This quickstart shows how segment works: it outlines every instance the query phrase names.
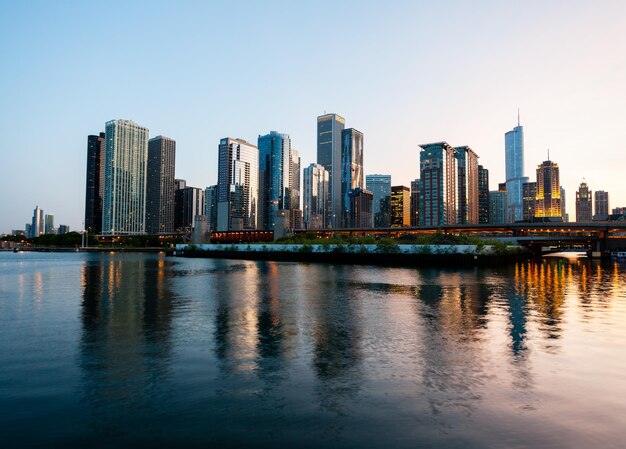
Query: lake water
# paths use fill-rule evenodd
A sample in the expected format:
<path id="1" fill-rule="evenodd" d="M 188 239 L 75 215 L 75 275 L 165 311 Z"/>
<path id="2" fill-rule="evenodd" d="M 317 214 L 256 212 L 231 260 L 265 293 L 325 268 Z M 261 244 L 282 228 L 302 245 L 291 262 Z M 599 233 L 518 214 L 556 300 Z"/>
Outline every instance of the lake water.
<path id="1" fill-rule="evenodd" d="M 0 253 L 0 446 L 5 447 L 233 447 L 378 448 L 624 448 L 626 437 L 626 265 L 553 258 L 490 269 L 413 269 L 178 258 L 141 254 L 86 254 Z"/>

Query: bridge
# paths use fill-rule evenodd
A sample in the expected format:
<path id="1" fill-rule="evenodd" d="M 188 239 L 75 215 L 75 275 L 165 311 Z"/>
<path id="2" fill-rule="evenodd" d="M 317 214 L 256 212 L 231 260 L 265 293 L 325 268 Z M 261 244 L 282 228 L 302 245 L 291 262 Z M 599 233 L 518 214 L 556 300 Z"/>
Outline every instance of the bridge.
<path id="1" fill-rule="evenodd" d="M 448 225 L 433 227 L 402 227 L 380 228 L 327 229 L 319 230 L 293 230 L 294 234 L 311 233 L 320 238 L 328 238 L 340 236 L 362 237 L 366 236 L 400 238 L 404 236 L 415 236 L 430 235 L 438 233 L 456 235 L 466 235 L 494 239 L 500 239 L 515 242 L 529 248 L 534 252 L 540 252 L 544 247 L 569 248 L 574 247 L 597 252 L 610 251 L 626 247 L 626 221 L 609 221 L 607 222 L 581 222 L 521 223 L 496 225 L 486 224 Z"/>

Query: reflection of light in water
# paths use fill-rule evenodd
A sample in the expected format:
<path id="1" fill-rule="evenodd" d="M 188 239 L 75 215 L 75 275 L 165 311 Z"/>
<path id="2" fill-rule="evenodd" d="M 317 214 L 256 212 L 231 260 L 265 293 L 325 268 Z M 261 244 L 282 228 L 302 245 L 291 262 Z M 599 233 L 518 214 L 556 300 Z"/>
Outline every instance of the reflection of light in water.
<path id="1" fill-rule="evenodd" d="M 33 288 L 34 298 L 37 309 L 40 309 L 43 295 L 43 280 L 42 273 L 39 271 L 34 274 L 34 283 Z"/>

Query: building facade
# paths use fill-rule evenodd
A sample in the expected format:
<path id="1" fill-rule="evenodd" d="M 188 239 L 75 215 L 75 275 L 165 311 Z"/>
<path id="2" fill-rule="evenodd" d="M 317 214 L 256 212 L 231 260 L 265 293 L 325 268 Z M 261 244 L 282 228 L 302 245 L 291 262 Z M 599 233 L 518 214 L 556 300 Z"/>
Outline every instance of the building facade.
<path id="1" fill-rule="evenodd" d="M 240 139 L 224 138 L 219 142 L 218 169 L 218 188 L 217 192 L 218 209 L 217 213 L 218 231 L 239 230 L 251 230 L 258 229 L 259 185 L 258 177 L 259 159 L 258 147 Z"/>
<path id="2" fill-rule="evenodd" d="M 204 194 L 205 204 L 204 208 L 205 214 L 207 218 L 207 226 L 208 232 L 213 232 L 217 230 L 217 185 L 213 185 L 205 188 Z"/>
<path id="3" fill-rule="evenodd" d="M 489 198 L 490 204 L 489 209 L 490 215 L 489 220 L 489 224 L 499 225 L 500 224 L 507 224 L 507 213 L 508 209 L 507 204 L 507 194 L 506 190 L 500 190 L 496 191 L 489 191 Z"/>
<path id="4" fill-rule="evenodd" d="M 478 169 L 478 190 L 479 200 L 478 198 L 479 206 L 479 223 L 484 224 L 489 223 L 489 171 L 479 164 Z"/>
<path id="5" fill-rule="evenodd" d="M 272 131 L 268 134 L 258 136 L 259 165 L 259 221 L 261 229 L 274 230 L 278 210 L 291 210 L 291 180 L 292 176 L 291 159 L 291 141 L 289 135 Z"/>
<path id="6" fill-rule="evenodd" d="M 385 228 L 390 226 L 390 209 L 391 187 L 391 175 L 375 174 L 371 175 L 366 175 L 366 190 L 372 192 L 373 196 L 372 213 L 373 217 L 373 221 L 370 226 L 377 228 Z"/>
<path id="7" fill-rule="evenodd" d="M 592 200 L 592 192 L 586 183 L 582 182 L 579 186 L 579 188 L 576 194 L 576 222 L 591 222 L 593 217 Z"/>
<path id="8" fill-rule="evenodd" d="M 511 223 L 523 220 L 523 208 L 522 187 L 523 183 L 528 182 L 528 178 L 524 176 L 524 146 L 523 127 L 520 125 L 518 116 L 518 125 L 505 134 L 505 165 L 507 192 L 507 221 Z"/>
<path id="9" fill-rule="evenodd" d="M 54 215 L 52 214 L 46 214 L 45 217 L 45 228 L 44 230 L 45 234 L 52 234 L 56 233 L 56 230 L 54 224 Z"/>
<path id="10" fill-rule="evenodd" d="M 391 227 L 406 227 L 410 226 L 410 218 L 411 220 L 410 207 L 411 199 L 410 188 L 406 186 L 391 186 Z"/>
<path id="11" fill-rule="evenodd" d="M 470 147 L 466 146 L 454 147 L 457 166 L 457 224 L 477 224 L 479 221 L 479 191 L 478 168 L 478 156 Z"/>
<path id="12" fill-rule="evenodd" d="M 30 232 L 28 236 L 32 238 L 37 237 L 45 233 L 45 220 L 44 211 L 37 206 L 34 210 L 30 228 Z"/>
<path id="13" fill-rule="evenodd" d="M 185 188 L 176 190 L 175 194 L 174 227 L 177 232 L 187 232 L 193 229 L 195 222 L 197 216 L 205 214 L 205 208 L 204 191 L 199 188 L 186 186 Z"/>
<path id="14" fill-rule="evenodd" d="M 420 179 L 416 179 L 411 181 L 410 202 L 410 226 L 415 227 L 419 226 L 419 219 L 420 197 Z"/>
<path id="15" fill-rule="evenodd" d="M 605 191 L 600 190 L 595 192 L 594 198 L 595 202 L 595 212 L 593 220 L 598 221 L 604 221 L 608 220 L 609 216 L 609 194 Z"/>
<path id="16" fill-rule="evenodd" d="M 104 182 L 104 178 L 105 132 L 98 135 L 89 135 L 87 141 L 87 161 L 86 176 L 85 199 L 85 211 L 84 224 L 85 230 L 91 234 L 100 234 L 102 231 L 102 213 Z"/>
<path id="17" fill-rule="evenodd" d="M 146 177 L 148 146 L 148 129 L 128 120 L 113 120 L 105 123 L 105 175 L 103 199 L 103 214 L 102 233 L 109 235 L 132 234 L 143 234 L 147 231 L 145 225 L 146 211 Z"/>
<path id="18" fill-rule="evenodd" d="M 337 114 L 327 114 L 317 117 L 317 163 L 324 166 L 329 173 L 330 194 L 330 227 L 336 228 L 341 219 L 341 209 L 342 197 L 341 192 L 342 132 L 345 128 L 345 119 Z"/>
<path id="19" fill-rule="evenodd" d="M 353 128 L 342 130 L 341 163 L 341 206 L 342 216 L 338 226 L 343 227 L 349 227 L 350 221 L 350 202 L 349 191 L 356 189 L 364 190 L 363 155 L 363 134 L 359 131 Z"/>
<path id="20" fill-rule="evenodd" d="M 303 226 L 307 229 L 324 229 L 330 226 L 330 200 L 329 191 L 330 187 L 329 180 L 329 172 L 320 164 L 316 164 L 312 163 L 303 170 Z"/>
<path id="21" fill-rule="evenodd" d="M 420 145 L 420 225 L 425 226 L 437 226 L 456 223 L 457 217 L 457 210 L 456 161 L 454 149 L 446 142 L 440 142 Z"/>
<path id="22" fill-rule="evenodd" d="M 522 185 L 523 207 L 523 222 L 532 222 L 534 219 L 536 211 L 537 183 L 536 182 L 527 182 Z"/>
<path id="23" fill-rule="evenodd" d="M 146 201 L 146 228 L 148 233 L 153 234 L 172 233 L 175 228 L 174 218 L 175 210 L 175 162 L 176 142 L 172 139 L 161 135 L 148 140 L 147 186 Z"/>
<path id="24" fill-rule="evenodd" d="M 537 166 L 537 190 L 535 218 L 544 221 L 563 221 L 563 212 L 561 198 L 561 190 L 558 164 L 548 160 Z"/>
<path id="25" fill-rule="evenodd" d="M 349 198 L 350 204 L 349 220 L 347 228 L 370 228 L 372 220 L 372 213 L 373 193 L 361 188 L 357 188 L 349 191 Z"/>

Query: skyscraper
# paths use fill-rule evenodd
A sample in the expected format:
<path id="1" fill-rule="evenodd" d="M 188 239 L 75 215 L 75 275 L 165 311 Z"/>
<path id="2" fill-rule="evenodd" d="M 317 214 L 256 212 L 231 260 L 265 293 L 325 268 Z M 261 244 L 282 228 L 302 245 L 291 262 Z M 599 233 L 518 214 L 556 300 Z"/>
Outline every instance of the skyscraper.
<path id="1" fill-rule="evenodd" d="M 223 138 L 219 142 L 218 169 L 218 190 L 217 194 L 218 208 L 217 217 L 218 223 L 217 227 L 219 231 L 236 230 L 253 230 L 258 228 L 259 186 L 258 174 L 259 170 L 259 153 L 257 147 L 241 139 Z"/>
<path id="2" fill-rule="evenodd" d="M 535 217 L 547 221 L 563 221 L 562 213 L 561 190 L 558 164 L 548 160 L 537 166 L 537 185 L 536 208 Z"/>
<path id="3" fill-rule="evenodd" d="M 391 186 L 391 227 L 406 227 L 410 226 L 410 189 L 408 186 Z"/>
<path id="4" fill-rule="evenodd" d="M 341 205 L 342 201 L 341 188 L 341 173 L 342 169 L 341 165 L 342 133 L 345 127 L 345 119 L 337 114 L 326 114 L 321 116 L 317 117 L 317 163 L 323 165 L 329 173 L 330 192 L 330 213 L 331 227 L 337 227 L 337 223 L 341 221 Z"/>
<path id="5" fill-rule="evenodd" d="M 205 201 L 205 214 L 207 217 L 207 227 L 209 232 L 213 232 L 217 230 L 217 185 L 211 185 L 213 186 L 206 187 L 204 195 Z"/>
<path id="6" fill-rule="evenodd" d="M 537 186 L 537 182 L 527 182 L 522 184 L 523 206 L 523 222 L 532 222 L 535 216 L 536 208 Z"/>
<path id="7" fill-rule="evenodd" d="M 338 227 L 349 227 L 350 217 L 350 199 L 349 194 L 350 190 L 359 189 L 364 189 L 363 158 L 363 134 L 359 131 L 353 128 L 342 130 L 341 161 L 341 205 L 342 217 Z"/>
<path id="8" fill-rule="evenodd" d="M 448 224 L 455 224 L 457 219 L 457 183 L 455 150 L 446 142 L 439 142 L 435 143 L 425 144 L 419 146 L 421 150 L 420 155 L 420 226 L 438 226 Z"/>
<path id="9" fill-rule="evenodd" d="M 588 186 L 585 182 L 581 182 L 578 190 L 576 193 L 576 222 L 588 222 L 592 221 L 592 192 Z"/>
<path id="10" fill-rule="evenodd" d="M 297 229 L 302 228 L 302 212 L 300 204 L 301 181 L 300 177 L 301 169 L 301 159 L 298 151 L 291 147 L 289 154 L 289 175 L 290 173 L 287 196 L 288 200 L 287 206 L 290 211 L 290 227 L 293 229 Z"/>
<path id="11" fill-rule="evenodd" d="M 259 220 L 261 229 L 274 230 L 277 211 L 290 210 L 291 162 L 291 141 L 288 134 L 282 134 L 271 130 L 267 135 L 258 135 L 259 171 Z"/>
<path id="12" fill-rule="evenodd" d="M 54 215 L 52 214 L 46 214 L 45 217 L 45 234 L 54 234 L 56 230 L 55 231 L 54 222 Z"/>
<path id="13" fill-rule="evenodd" d="M 479 221 L 479 191 L 478 168 L 478 156 L 470 147 L 466 146 L 454 147 L 457 166 L 457 187 L 458 191 L 457 196 L 457 223 L 462 224 L 477 224 Z"/>
<path id="14" fill-rule="evenodd" d="M 391 175 L 375 174 L 371 175 L 366 175 L 366 190 L 373 193 L 373 201 L 372 208 L 373 222 L 371 226 L 378 228 L 390 227 Z"/>
<path id="15" fill-rule="evenodd" d="M 87 145 L 87 160 L 85 198 L 85 213 L 84 224 L 85 230 L 91 234 L 100 234 L 102 231 L 102 210 L 104 183 L 105 175 L 104 177 L 105 133 L 102 132 L 98 135 L 89 135 Z"/>
<path id="16" fill-rule="evenodd" d="M 608 212 L 609 210 L 609 195 L 607 191 L 597 190 L 594 195 L 595 203 L 595 213 L 593 219 L 595 221 L 604 221 L 608 220 L 609 216 Z"/>
<path id="17" fill-rule="evenodd" d="M 411 181 L 410 204 L 410 226 L 415 227 L 419 226 L 420 188 L 420 180 L 418 179 L 413 180 L 415 181 Z"/>
<path id="18" fill-rule="evenodd" d="M 158 136 L 148 141 L 148 160 L 147 164 L 146 225 L 148 233 L 153 234 L 170 233 L 174 231 L 175 196 L 175 163 L 176 143 L 173 139 L 162 136 Z"/>
<path id="19" fill-rule="evenodd" d="M 329 179 L 329 172 L 321 165 L 312 163 L 303 170 L 303 193 L 304 227 L 307 229 L 323 229 L 329 226 L 330 222 Z"/>
<path id="20" fill-rule="evenodd" d="M 524 148 L 523 127 L 520 125 L 518 113 L 518 125 L 505 134 L 505 157 L 507 193 L 507 222 L 521 221 L 523 217 L 522 183 L 528 182 L 528 178 L 524 176 Z"/>
<path id="21" fill-rule="evenodd" d="M 489 203 L 490 201 L 489 212 L 490 213 L 489 222 L 491 224 L 504 224 L 508 221 L 506 220 L 507 206 L 507 194 L 506 190 L 499 190 L 495 191 L 489 191 Z"/>
<path id="22" fill-rule="evenodd" d="M 371 227 L 372 217 L 372 208 L 373 194 L 370 192 L 359 187 L 360 188 L 351 189 L 348 194 L 350 203 L 349 208 L 349 221 L 346 227 L 353 228 L 367 228 Z"/>
<path id="23" fill-rule="evenodd" d="M 202 189 L 188 186 L 184 188 L 176 190 L 175 195 L 174 226 L 177 232 L 189 232 L 195 225 L 196 216 L 204 215 L 205 211 L 204 191 Z"/>
<path id="24" fill-rule="evenodd" d="M 34 210 L 31 224 L 30 233 L 29 237 L 38 237 L 44 233 L 45 229 L 45 222 L 44 211 L 37 206 Z"/>
<path id="25" fill-rule="evenodd" d="M 110 235 L 129 234 L 145 234 L 146 196 L 146 176 L 148 148 L 148 129 L 128 120 L 113 120 L 105 123 L 105 175 L 103 201 L 103 225 L 102 233 Z"/>
<path id="26" fill-rule="evenodd" d="M 478 179 L 479 187 L 478 185 L 479 195 L 479 223 L 484 224 L 489 223 L 489 171 L 479 164 L 478 169 Z"/>

